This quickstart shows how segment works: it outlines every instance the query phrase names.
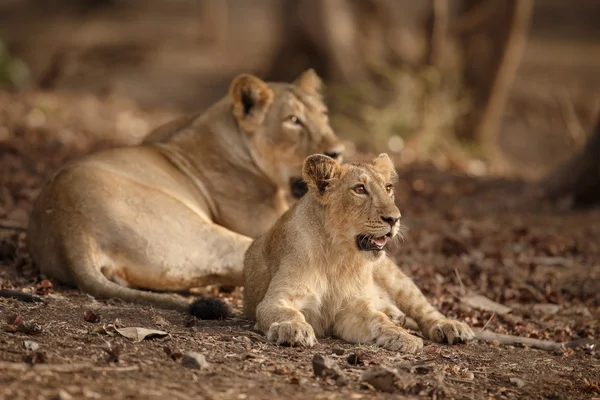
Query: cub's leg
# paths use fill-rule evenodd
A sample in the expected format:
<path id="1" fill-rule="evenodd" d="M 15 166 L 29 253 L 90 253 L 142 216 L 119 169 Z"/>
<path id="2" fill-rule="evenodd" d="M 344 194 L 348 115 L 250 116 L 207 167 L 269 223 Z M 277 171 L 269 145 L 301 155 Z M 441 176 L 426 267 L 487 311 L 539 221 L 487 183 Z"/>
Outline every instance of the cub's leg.
<path id="1" fill-rule="evenodd" d="M 454 320 L 445 317 L 430 304 L 420 290 L 411 279 L 407 277 L 393 261 L 386 257 L 383 261 L 377 268 L 374 273 L 375 282 L 387 291 L 401 310 L 405 312 L 407 316 L 415 320 L 423 334 L 429 339 L 436 342 L 446 342 L 450 344 L 467 341 L 474 338 L 474 334 L 471 328 L 464 323 Z"/>
<path id="2" fill-rule="evenodd" d="M 423 343 L 421 339 L 408 333 L 405 329 L 392 322 L 388 316 L 382 312 L 376 309 L 371 298 L 359 298 L 348 302 L 347 306 L 341 311 L 336 316 L 333 330 L 335 335 L 347 341 L 355 343 L 364 343 L 373 342 L 377 345 L 389 350 L 411 353 L 415 352 L 423 347 Z"/>
<path id="3" fill-rule="evenodd" d="M 390 298 L 387 292 L 381 288 L 377 287 L 377 294 L 375 298 L 374 305 L 376 310 L 382 312 L 392 320 L 396 324 L 400 326 L 404 326 L 406 321 L 406 317 L 405 313 L 400 310 L 394 303 Z"/>
<path id="4" fill-rule="evenodd" d="M 315 298 L 308 287 L 290 287 L 283 282 L 276 283 L 277 276 L 271 283 L 271 287 L 278 288 L 275 290 L 269 290 L 262 301 L 257 305 L 256 314 L 257 328 L 263 332 L 266 332 L 267 339 L 278 344 L 288 344 L 291 346 L 305 346 L 312 347 L 317 341 L 313 327 L 308 323 L 304 314 L 299 310 L 311 303 L 311 298 Z"/>

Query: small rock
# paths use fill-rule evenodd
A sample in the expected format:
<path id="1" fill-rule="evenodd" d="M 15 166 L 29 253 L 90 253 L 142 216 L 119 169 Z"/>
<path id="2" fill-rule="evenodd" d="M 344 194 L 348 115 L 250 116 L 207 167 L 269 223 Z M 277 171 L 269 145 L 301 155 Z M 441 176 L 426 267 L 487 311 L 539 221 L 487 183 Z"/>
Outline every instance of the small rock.
<path id="1" fill-rule="evenodd" d="M 97 313 L 91 310 L 86 310 L 84 313 L 84 319 L 86 322 L 95 323 L 99 322 L 101 318 L 100 317 Z"/>
<path id="2" fill-rule="evenodd" d="M 210 363 L 206 360 L 204 355 L 196 352 L 187 352 L 182 355 L 181 362 L 182 366 L 192 369 L 206 370 L 206 369 L 210 368 Z"/>
<path id="3" fill-rule="evenodd" d="M 33 341 L 25 340 L 23 343 L 25 349 L 29 350 L 34 351 L 34 352 L 38 350 L 40 345 L 37 342 Z"/>
<path id="4" fill-rule="evenodd" d="M 512 384 L 518 388 L 522 388 L 525 384 L 525 383 L 522 379 L 515 377 L 511 377 L 509 380 L 511 384 Z"/>
<path id="5" fill-rule="evenodd" d="M 73 398 L 73 396 L 63 389 L 61 389 L 58 391 L 57 398 L 59 400 L 72 400 Z"/>
<path id="6" fill-rule="evenodd" d="M 305 385 L 309 383 L 309 380 L 305 377 L 293 377 L 290 379 L 290 383 L 296 385 L 301 385 L 299 386 Z"/>
<path id="7" fill-rule="evenodd" d="M 22 324 L 23 322 L 24 321 L 22 316 L 18 314 L 10 314 L 6 316 L 6 321 L 8 325 L 15 326 L 15 327 Z"/>
<path id="8" fill-rule="evenodd" d="M 347 361 L 349 365 L 357 366 L 360 365 L 364 365 L 363 357 L 362 353 L 358 352 L 350 354 L 347 358 Z"/>
<path id="9" fill-rule="evenodd" d="M 22 357 L 22 361 L 31 365 L 36 364 L 41 364 L 46 362 L 46 354 L 42 352 L 36 351 L 23 355 Z"/>
<path id="10" fill-rule="evenodd" d="M 106 362 L 111 363 L 117 363 L 119 362 L 119 358 L 122 350 L 122 346 L 118 344 L 108 344 L 107 348 L 103 348 L 104 352 L 107 354 L 106 358 Z"/>
<path id="11" fill-rule="evenodd" d="M 344 354 L 345 352 L 346 351 L 342 348 L 336 345 L 335 344 L 332 348 L 332 353 L 340 356 Z"/>
<path id="12" fill-rule="evenodd" d="M 377 366 L 369 369 L 364 372 L 361 376 L 360 380 L 367 383 L 376 389 L 381 391 L 390 393 L 395 392 L 397 388 L 395 384 L 395 380 L 397 376 L 397 372 L 393 369 L 383 366 Z"/>
<path id="13" fill-rule="evenodd" d="M 175 352 L 171 350 L 168 346 L 164 346 L 163 349 L 166 355 L 174 361 L 176 361 L 181 358 L 182 358 L 183 354 L 179 352 Z"/>
<path id="14" fill-rule="evenodd" d="M 27 321 L 22 323 L 22 324 L 18 326 L 17 331 L 27 334 L 32 335 L 40 334 L 43 330 L 41 326 L 38 324 L 32 321 Z"/>
<path id="15" fill-rule="evenodd" d="M 161 327 L 165 327 L 170 325 L 170 323 L 160 315 L 156 315 L 153 319 L 153 322 L 155 326 Z"/>
<path id="16" fill-rule="evenodd" d="M 336 385 L 341 386 L 347 384 L 347 380 L 344 373 L 337 364 L 332 360 L 319 354 L 315 354 L 312 361 L 314 373 L 315 377 L 316 376 L 330 377 L 336 380 Z"/>

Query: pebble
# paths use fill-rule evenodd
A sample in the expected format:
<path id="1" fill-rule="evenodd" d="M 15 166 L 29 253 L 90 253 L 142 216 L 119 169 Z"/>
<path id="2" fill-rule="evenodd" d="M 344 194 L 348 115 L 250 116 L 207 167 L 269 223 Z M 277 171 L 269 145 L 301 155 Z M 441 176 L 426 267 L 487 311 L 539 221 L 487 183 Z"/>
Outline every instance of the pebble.
<path id="1" fill-rule="evenodd" d="M 395 380 L 397 376 L 397 372 L 393 369 L 383 366 L 375 366 L 365 371 L 361 376 L 361 380 L 367 383 L 376 389 L 381 391 L 390 393 L 395 392 L 397 388 L 395 384 Z"/>
<path id="2" fill-rule="evenodd" d="M 192 369 L 206 370 L 211 367 L 210 363 L 206 360 L 205 356 L 199 353 L 195 352 L 187 352 L 182 355 L 181 363 L 184 367 Z"/>

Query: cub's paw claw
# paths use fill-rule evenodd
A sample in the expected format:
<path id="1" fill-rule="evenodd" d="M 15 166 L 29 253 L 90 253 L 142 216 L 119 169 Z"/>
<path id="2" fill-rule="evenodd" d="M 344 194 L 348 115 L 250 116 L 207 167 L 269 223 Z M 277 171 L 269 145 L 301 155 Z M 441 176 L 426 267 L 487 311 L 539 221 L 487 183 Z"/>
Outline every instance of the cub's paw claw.
<path id="1" fill-rule="evenodd" d="M 402 327 L 405 325 L 406 321 L 406 315 L 396 307 L 389 307 L 384 309 L 381 311 L 389 317 L 395 324 Z"/>
<path id="2" fill-rule="evenodd" d="M 273 323 L 270 327 L 267 333 L 267 340 L 274 342 L 278 345 L 287 344 L 291 346 L 303 346 L 312 347 L 317 342 L 314 331 L 311 325 L 305 322 L 285 321 L 287 322 Z"/>
<path id="3" fill-rule="evenodd" d="M 435 321 L 427 325 L 426 329 L 423 329 L 423 333 L 432 341 L 440 343 L 447 343 L 451 345 L 457 343 L 462 343 L 473 339 L 475 335 L 471 328 L 469 326 L 462 322 L 450 319 L 440 319 L 442 320 Z"/>
<path id="4" fill-rule="evenodd" d="M 415 353 L 423 347 L 423 342 L 421 338 L 414 336 L 403 330 L 397 329 L 399 330 L 392 330 L 385 332 L 375 340 L 377 345 L 391 351 L 397 351 L 407 353 Z"/>

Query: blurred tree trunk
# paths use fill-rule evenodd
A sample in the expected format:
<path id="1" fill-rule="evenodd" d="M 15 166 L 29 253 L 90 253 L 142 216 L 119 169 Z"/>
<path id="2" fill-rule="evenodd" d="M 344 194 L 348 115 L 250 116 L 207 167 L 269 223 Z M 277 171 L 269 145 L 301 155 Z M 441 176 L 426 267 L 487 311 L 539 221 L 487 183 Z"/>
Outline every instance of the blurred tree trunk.
<path id="1" fill-rule="evenodd" d="M 393 0 L 280 0 L 279 19 L 282 31 L 281 40 L 266 75 L 269 79 L 283 81 L 291 79 L 307 68 L 312 66 L 324 79 L 342 82 L 354 82 L 368 79 L 370 66 L 384 64 L 395 58 L 394 49 L 389 32 L 394 28 L 394 20 L 390 11 L 394 7 Z"/>
<path id="2" fill-rule="evenodd" d="M 542 183 L 547 197 L 552 200 L 557 200 L 570 197 L 574 207 L 583 207 L 600 204 L 600 117 L 598 117 L 593 132 L 588 139 L 582 150 L 573 156 L 567 161 L 547 176 Z"/>
<path id="3" fill-rule="evenodd" d="M 450 28 L 457 36 L 463 52 L 463 74 L 464 82 L 472 97 L 472 111 L 456 126 L 460 138 L 477 141 L 487 150 L 497 152 L 497 136 L 498 128 L 514 78 L 522 57 L 528 35 L 534 0 L 464 0 L 464 6 L 455 22 Z"/>

